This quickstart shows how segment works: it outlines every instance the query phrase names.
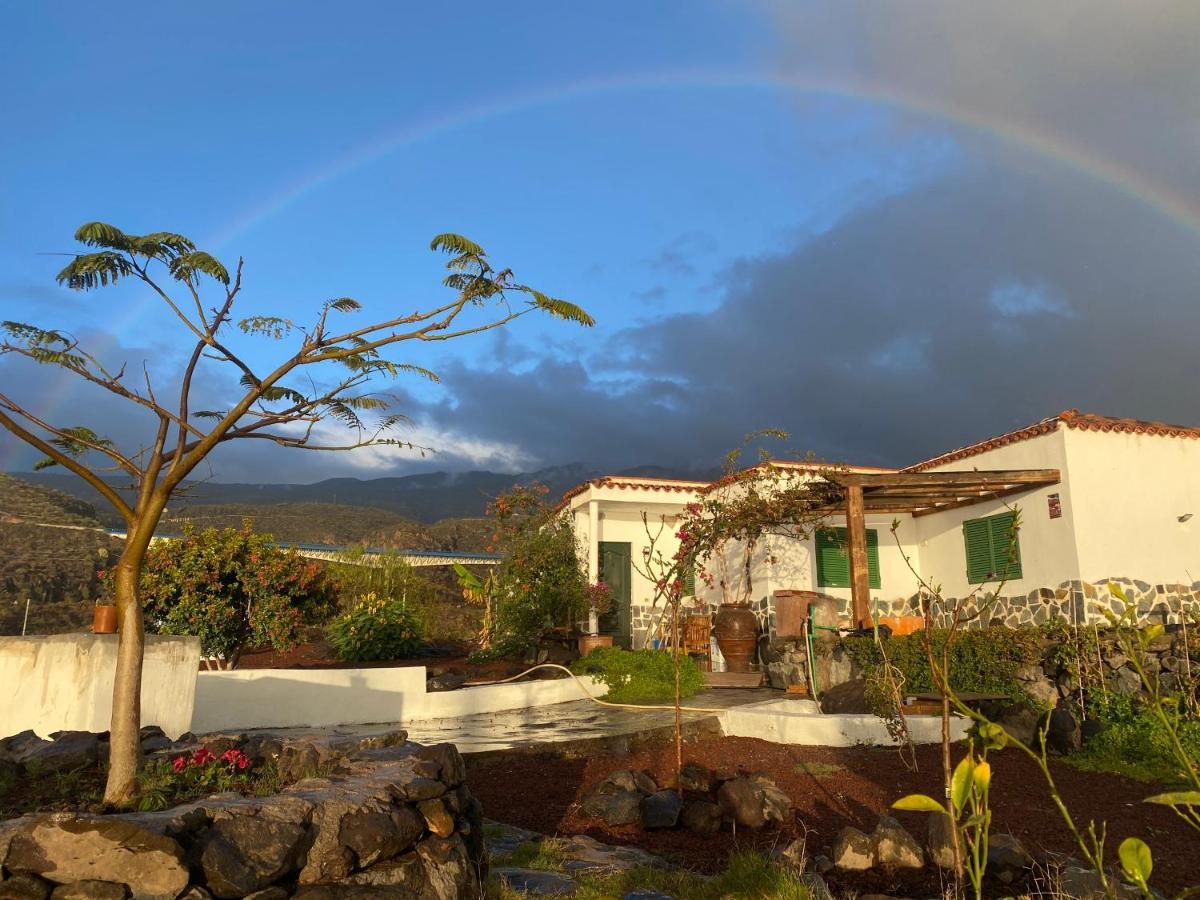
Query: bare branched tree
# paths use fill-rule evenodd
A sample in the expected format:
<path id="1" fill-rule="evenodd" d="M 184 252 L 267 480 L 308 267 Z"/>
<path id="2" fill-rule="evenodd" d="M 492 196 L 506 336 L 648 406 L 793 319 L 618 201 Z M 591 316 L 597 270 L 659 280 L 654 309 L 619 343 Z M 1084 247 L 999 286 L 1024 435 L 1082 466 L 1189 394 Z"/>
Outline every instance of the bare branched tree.
<path id="1" fill-rule="evenodd" d="M 111 804 L 126 804 L 136 795 L 139 758 L 140 701 L 144 629 L 138 586 L 145 553 L 169 499 L 216 447 L 234 441 L 267 441 L 281 447 L 330 452 L 385 445 L 425 451 L 392 435 L 404 416 L 391 412 L 388 397 L 366 392 L 368 381 L 411 374 L 437 381 L 433 371 L 384 355 L 402 346 L 448 341 L 500 328 L 530 313 L 541 312 L 590 327 L 594 320 L 579 307 L 516 282 L 510 269 L 494 270 L 482 248 L 458 234 L 438 235 L 430 247 L 449 255 L 444 283 L 453 293 L 445 302 L 401 312 L 367 325 L 341 326 L 337 319 L 362 308 L 356 300 L 344 297 L 323 302 L 308 323 L 262 314 L 239 319 L 235 327 L 248 336 L 292 344 L 290 352 L 272 368 L 259 370 L 230 344 L 234 304 L 242 290 L 242 259 L 233 273 L 183 235 L 166 232 L 132 236 L 105 222 L 82 225 L 74 237 L 94 251 L 79 253 L 56 277 L 73 290 L 87 291 L 126 281 L 140 282 L 164 305 L 181 329 L 181 343 L 191 351 L 178 383 L 156 392 L 148 368 L 128 379 L 125 365 L 112 370 L 70 334 L 19 322 L 0 322 L 0 355 L 10 354 L 59 369 L 144 411 L 154 438 L 143 446 L 127 449 L 119 436 L 105 436 L 88 427 L 53 424 L 36 415 L 31 405 L 0 391 L 0 425 L 46 455 L 35 467 L 61 465 L 87 482 L 119 512 L 126 524 L 126 544 L 113 573 L 120 635 L 112 714 L 110 766 L 104 800 Z M 222 409 L 192 409 L 193 388 L 204 362 L 233 370 L 241 387 Z M 131 480 L 131 492 L 123 494 L 104 472 L 122 472 Z M 330 430 L 346 432 L 345 440 L 321 437 Z M 215 305 L 205 305 L 208 291 L 214 291 Z"/>

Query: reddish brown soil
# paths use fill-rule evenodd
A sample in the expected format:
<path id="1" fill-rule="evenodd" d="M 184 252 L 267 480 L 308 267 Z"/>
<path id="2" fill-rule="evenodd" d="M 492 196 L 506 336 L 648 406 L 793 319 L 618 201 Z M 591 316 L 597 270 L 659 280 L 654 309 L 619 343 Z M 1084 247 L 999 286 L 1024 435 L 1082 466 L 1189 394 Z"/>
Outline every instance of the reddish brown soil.
<path id="1" fill-rule="evenodd" d="M 468 759 L 470 787 L 490 818 L 549 834 L 587 834 L 610 843 L 636 845 L 704 873 L 719 870 L 731 851 L 784 845 L 807 830 L 809 854 L 829 853 L 840 830 L 849 824 L 869 832 L 895 799 L 917 791 L 939 797 L 941 781 L 940 746 L 926 746 L 918 749 L 919 773 L 908 772 L 894 749 L 790 747 L 747 738 L 717 738 L 686 745 L 684 758 L 712 768 L 767 773 L 795 802 L 795 820 L 786 827 L 700 837 L 686 830 L 643 832 L 631 827 L 613 828 L 579 813 L 578 802 L 611 771 L 622 769 L 645 770 L 661 784 L 672 778 L 674 746 L 660 747 L 627 755 L 566 759 L 514 754 L 498 758 Z M 1108 856 L 1115 862 L 1117 844 L 1127 836 L 1139 836 L 1150 844 L 1155 854 L 1154 886 L 1171 894 L 1196 881 L 1198 866 L 1195 836 L 1167 809 L 1142 803 L 1156 788 L 1119 777 L 1086 773 L 1056 762 L 1051 767 L 1063 796 L 1081 828 L 1091 819 L 1109 821 Z M 990 754 L 993 770 L 993 831 L 1015 835 L 1037 857 L 1048 851 L 1080 855 L 1051 800 L 1037 767 L 1017 750 Z M 909 896 L 940 890 L 936 871 L 918 875 L 889 876 L 879 873 L 853 879 L 831 876 L 831 884 L 843 890 L 886 892 Z M 916 813 L 893 813 L 923 844 L 928 818 Z M 830 774 L 810 775 L 803 766 L 814 762 L 842 766 Z"/>
<path id="2" fill-rule="evenodd" d="M 238 669 L 321 669 L 425 666 L 434 675 L 451 673 L 466 676 L 469 682 L 490 681 L 515 675 L 528 667 L 512 661 L 468 662 L 468 656 L 472 649 L 469 645 L 457 644 L 436 647 L 424 655 L 403 659 L 369 662 L 344 663 L 336 659 L 328 642 L 319 638 L 298 645 L 292 651 L 280 652 L 268 648 L 244 651 L 238 662 Z"/>

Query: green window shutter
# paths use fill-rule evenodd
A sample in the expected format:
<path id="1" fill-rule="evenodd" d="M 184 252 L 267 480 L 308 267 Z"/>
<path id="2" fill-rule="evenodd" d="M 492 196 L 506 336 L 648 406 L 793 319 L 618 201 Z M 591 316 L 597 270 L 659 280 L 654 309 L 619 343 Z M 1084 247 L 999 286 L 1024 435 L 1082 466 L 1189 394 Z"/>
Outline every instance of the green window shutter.
<path id="1" fill-rule="evenodd" d="M 1013 513 L 1003 513 L 993 516 L 970 520 L 963 523 L 963 530 L 968 582 L 974 584 L 1003 579 L 1014 580 L 1022 577 L 1020 558 L 1019 539 L 1013 547 L 1013 560 L 1009 561 L 1009 533 L 1012 526 Z"/>
<path id="2" fill-rule="evenodd" d="M 817 529 L 815 537 L 817 583 L 818 587 L 850 587 L 850 572 L 847 530 L 843 528 Z M 869 587 L 877 589 L 881 587 L 881 581 L 878 551 L 878 535 L 876 529 L 866 529 L 866 536 L 869 579 Z"/>
<path id="3" fill-rule="evenodd" d="M 692 597 L 696 596 L 696 572 L 694 566 L 691 566 L 685 571 L 683 579 L 684 583 L 683 588 L 683 596 Z"/>
<path id="4" fill-rule="evenodd" d="M 1017 579 L 1022 578 L 1020 557 L 1019 536 L 1010 535 L 1013 519 L 1013 513 L 1005 513 L 989 517 L 988 521 L 991 533 L 993 552 L 993 566 L 998 578 Z M 1010 560 L 1010 537 L 1012 551 Z"/>
<path id="5" fill-rule="evenodd" d="M 878 537 L 876 529 L 866 529 L 866 537 L 869 577 L 869 586 L 874 589 L 880 589 L 881 581 L 878 550 Z"/>
<path id="6" fill-rule="evenodd" d="M 975 519 L 963 522 L 963 529 L 968 583 L 975 584 L 986 582 L 991 577 L 992 569 L 991 535 L 987 519 Z"/>

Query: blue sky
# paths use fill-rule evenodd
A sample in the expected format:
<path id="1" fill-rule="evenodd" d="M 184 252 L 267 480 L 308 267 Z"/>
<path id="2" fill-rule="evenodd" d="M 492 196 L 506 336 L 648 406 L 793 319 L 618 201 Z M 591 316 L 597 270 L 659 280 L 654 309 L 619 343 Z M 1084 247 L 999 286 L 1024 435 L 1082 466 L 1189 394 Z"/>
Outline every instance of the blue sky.
<path id="1" fill-rule="evenodd" d="M 437 465 L 520 469 L 556 463 L 710 465 L 749 428 L 780 425 L 797 431 L 800 448 L 854 461 L 892 463 L 1079 404 L 1104 412 L 1200 420 L 1198 405 L 1153 391 L 1163 371 L 1134 385 L 1068 381 L 1048 396 L 1035 379 L 1016 383 L 999 406 L 978 410 L 944 350 L 988 333 L 997 358 L 1055 334 L 1079 365 L 1095 349 L 1130 340 L 1118 301 L 1093 294 L 1110 249 L 1148 242 L 1162 258 L 1145 280 L 1148 301 L 1183 317 L 1163 339 L 1200 338 L 1184 303 L 1197 233 L 1132 194 L 1139 176 L 1191 203 L 1197 184 L 1181 84 L 1195 83 L 1195 62 L 1172 44 L 1170 23 L 1125 22 L 1119 4 L 1108 8 L 1133 53 L 1155 54 L 1159 63 L 1143 83 L 1114 71 L 1116 88 L 1093 93 L 1108 68 L 1030 3 L 995 38 L 1010 54 L 1003 66 L 981 55 L 968 80 L 940 62 L 963 63 L 943 42 L 970 46 L 996 23 L 927 12 L 871 14 L 869 5 L 711 2 L 457 4 L 453 10 L 407 3 L 120 4 L 95 17 L 79 4 L 11 6 L 2 16 L 12 40 L 0 62 L 7 140 L 0 142 L 0 316 L 71 328 L 113 360 L 145 361 L 168 383 L 179 362 L 170 321 L 142 293 L 127 287 L 75 296 L 52 283 L 77 225 L 97 218 L 131 231 L 180 230 L 228 262 L 247 259 L 242 311 L 303 316 L 328 297 L 354 295 L 375 315 L 439 299 L 440 261 L 426 249 L 431 235 L 451 229 L 474 238 L 526 282 L 584 305 L 599 321 L 592 332 L 550 322 L 524 322 L 501 339 L 477 338 L 404 356 L 448 374 L 443 388 L 403 385 L 418 433 L 441 446 Z M 220 479 L 305 480 L 346 472 L 365 476 L 407 471 L 422 464 L 396 454 L 294 459 L 233 450 L 213 465 Z M 134 442 L 137 422 L 57 380 L 28 381 L 22 368 L 0 358 L 0 372 L 26 403 L 77 423 L 96 415 Z M 980 190 L 998 218 L 985 231 L 925 217 L 929 209 Z M 931 404 L 951 413 L 918 439 L 893 412 L 899 403 Z M 1165 118 L 1098 131 L 1099 112 L 1149 109 Z M 854 384 L 859 418 L 827 400 L 838 371 Z M 1069 161 L 1083 154 L 1129 176 L 1115 187 Z M 910 241 L 914 227 L 944 235 L 899 259 L 880 250 Z M 917 38 L 891 46 L 882 19 L 898 15 Z M 0 443 L 0 467 L 23 468 L 32 455 Z M 1013 61 L 1048 74 L 1014 84 Z M 789 78 L 828 88 L 795 92 L 777 85 Z M 975 325 L 962 333 L 939 331 L 965 314 Z M 1013 379 L 1001 370 L 981 377 L 980 388 Z M 1057 158 L 1037 149 L 1047 144 L 1077 148 Z M 958 109 L 997 126 L 964 125 Z M 850 339 L 825 330 L 869 326 Z M 1129 125 L 1145 129 L 1143 142 L 1129 142 Z M 264 364 L 278 348 L 248 350 Z M 971 233 L 986 247 L 954 244 Z M 952 202 L 940 214 L 971 216 Z M 1061 383 L 1043 361 L 1040 378 Z M 860 436 L 872 419 L 881 434 Z"/>

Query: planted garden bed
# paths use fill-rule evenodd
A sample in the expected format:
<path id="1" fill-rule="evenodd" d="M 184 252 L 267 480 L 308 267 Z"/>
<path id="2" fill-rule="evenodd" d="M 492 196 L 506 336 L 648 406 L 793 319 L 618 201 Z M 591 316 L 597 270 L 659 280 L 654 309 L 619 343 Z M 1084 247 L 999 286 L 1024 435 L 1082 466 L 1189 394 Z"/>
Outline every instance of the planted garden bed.
<path id="1" fill-rule="evenodd" d="M 671 779 L 674 749 L 666 745 L 626 754 L 595 754 L 581 758 L 556 758 L 551 750 L 542 755 L 516 754 L 468 761 L 468 782 L 490 817 L 547 834 L 588 835 L 609 843 L 638 846 L 685 867 L 708 873 L 719 872 L 738 849 L 778 850 L 807 834 L 808 856 L 831 856 L 840 831 L 849 825 L 871 833 L 882 815 L 893 815 L 924 845 L 928 820 L 921 814 L 890 812 L 890 804 L 907 793 L 940 794 L 941 786 L 940 747 L 917 747 L 918 773 L 908 772 L 893 749 L 792 747 L 744 738 L 711 738 L 687 745 L 684 758 L 712 769 L 765 773 L 788 795 L 794 806 L 792 818 L 784 825 L 702 836 L 684 829 L 646 831 L 636 825 L 614 827 L 581 812 L 580 802 L 615 770 L 645 771 L 660 784 Z M 1111 858 L 1121 838 L 1137 834 L 1155 845 L 1154 887 L 1169 893 L 1195 882 L 1191 836 L 1169 809 L 1144 804 L 1148 785 L 1118 776 L 1081 772 L 1063 763 L 1051 762 L 1064 799 L 1080 821 L 1108 821 Z M 992 753 L 994 834 L 1012 834 L 1038 859 L 1052 852 L 1079 856 L 1035 766 L 1015 750 Z M 923 869 L 853 873 L 833 871 L 826 876 L 835 893 L 850 890 L 912 896 L 939 896 L 943 877 L 928 861 Z M 538 803 L 529 803 L 529 784 L 538 784 Z"/>

